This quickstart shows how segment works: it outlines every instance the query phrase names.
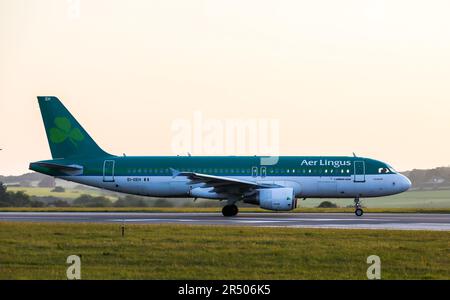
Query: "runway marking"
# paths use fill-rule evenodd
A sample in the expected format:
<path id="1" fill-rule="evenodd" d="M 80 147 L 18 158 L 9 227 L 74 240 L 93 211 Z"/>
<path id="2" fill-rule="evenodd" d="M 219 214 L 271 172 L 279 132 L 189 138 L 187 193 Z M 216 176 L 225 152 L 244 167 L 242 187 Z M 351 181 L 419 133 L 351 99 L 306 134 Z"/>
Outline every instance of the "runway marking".
<path id="1" fill-rule="evenodd" d="M 313 219 L 305 218 L 273 219 L 245 218 L 237 218 L 231 219 L 227 218 L 209 219 L 187 219 L 165 218 L 167 219 L 159 218 L 142 218 L 128 219 L 105 219 L 105 221 L 118 222 L 209 222 L 213 221 L 226 222 L 251 223 L 269 223 L 273 222 L 275 223 L 279 222 L 282 223 L 303 221 L 312 222 L 350 221 L 366 221 L 373 222 L 392 221 L 396 221 L 391 219 L 355 219 L 351 218 L 347 219 Z"/>
<path id="2" fill-rule="evenodd" d="M 142 218 L 138 219 L 105 219 L 105 221 L 118 222 L 153 222 L 162 222 L 160 221 L 167 222 L 173 221 L 180 222 L 195 222 L 198 220 L 190 219 L 155 219 L 157 218 L 147 219 Z"/>
<path id="3" fill-rule="evenodd" d="M 237 222 L 242 223 L 280 223 L 291 222 L 288 220 L 236 220 Z"/>
<path id="4" fill-rule="evenodd" d="M 264 218 L 264 220 L 271 220 L 275 221 L 277 220 L 294 221 L 292 222 L 299 221 L 314 221 L 321 222 L 340 221 L 389 221 L 396 221 L 392 219 L 387 219 L 379 218 L 375 219 L 355 218 L 319 218 L 321 219 L 313 218 L 296 218 L 276 219 L 270 219 Z M 251 220 L 259 220 L 258 218 L 254 218 Z"/>
<path id="5" fill-rule="evenodd" d="M 160 221 L 169 222 L 203 222 L 218 221 L 227 222 L 248 223 L 277 223 L 292 222 L 289 220 L 248 220 L 234 219 L 212 220 L 205 219 L 205 220 L 183 219 L 108 219 L 105 221 L 118 222 L 162 222 Z"/>

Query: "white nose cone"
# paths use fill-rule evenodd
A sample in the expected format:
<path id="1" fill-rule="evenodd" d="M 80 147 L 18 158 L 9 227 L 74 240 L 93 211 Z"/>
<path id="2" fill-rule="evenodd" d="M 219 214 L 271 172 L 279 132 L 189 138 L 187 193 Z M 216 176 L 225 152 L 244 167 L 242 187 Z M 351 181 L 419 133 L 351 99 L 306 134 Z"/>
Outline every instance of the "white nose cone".
<path id="1" fill-rule="evenodd" d="M 402 193 L 410 189 L 412 184 L 410 180 L 405 176 L 404 175 L 400 175 L 401 179 L 400 177 L 399 183 L 399 187 Z"/>

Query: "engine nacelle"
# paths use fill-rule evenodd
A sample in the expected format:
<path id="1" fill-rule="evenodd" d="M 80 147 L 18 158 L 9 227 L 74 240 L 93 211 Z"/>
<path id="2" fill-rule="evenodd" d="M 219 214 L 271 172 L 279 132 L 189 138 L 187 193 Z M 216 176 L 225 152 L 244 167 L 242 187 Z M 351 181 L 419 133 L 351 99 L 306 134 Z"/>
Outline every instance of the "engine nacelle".
<path id="1" fill-rule="evenodd" d="M 294 190 L 293 188 L 269 188 L 267 189 L 260 189 L 258 193 L 257 198 L 259 200 L 259 204 L 261 208 L 270 210 L 281 211 L 289 211 L 297 207 L 297 201 L 295 197 Z"/>

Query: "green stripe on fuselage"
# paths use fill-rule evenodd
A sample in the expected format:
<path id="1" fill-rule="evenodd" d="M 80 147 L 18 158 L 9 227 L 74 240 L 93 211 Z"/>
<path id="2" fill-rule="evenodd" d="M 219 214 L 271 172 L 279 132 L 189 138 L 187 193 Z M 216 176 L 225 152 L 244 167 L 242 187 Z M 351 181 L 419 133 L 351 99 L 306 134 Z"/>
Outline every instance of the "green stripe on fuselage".
<path id="1" fill-rule="evenodd" d="M 284 156 L 267 160 L 267 157 L 253 156 L 168 156 L 136 157 L 123 157 L 112 156 L 103 158 L 72 160 L 68 159 L 58 160 L 46 160 L 46 162 L 68 165 L 78 165 L 84 168 L 83 176 L 103 176 L 104 160 L 114 160 L 114 176 L 172 176 L 171 168 L 176 170 L 222 176 L 251 176 L 253 168 L 257 167 L 258 177 L 262 167 L 266 167 L 266 176 L 349 176 L 354 174 L 354 163 L 364 161 L 366 175 L 380 175 L 380 168 L 388 169 L 389 167 L 386 163 L 368 158 L 336 156 Z M 30 169 L 53 176 L 63 176 L 55 171 L 31 164 Z M 274 164 L 264 164 L 265 160 L 277 163 Z M 392 175 L 392 169 L 388 172 Z"/>

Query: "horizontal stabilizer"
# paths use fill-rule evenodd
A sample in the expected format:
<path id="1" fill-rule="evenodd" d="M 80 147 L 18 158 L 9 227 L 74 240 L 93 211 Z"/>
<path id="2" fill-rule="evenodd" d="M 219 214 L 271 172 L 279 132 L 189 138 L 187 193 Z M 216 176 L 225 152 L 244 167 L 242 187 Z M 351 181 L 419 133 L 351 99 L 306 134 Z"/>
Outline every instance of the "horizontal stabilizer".
<path id="1" fill-rule="evenodd" d="M 74 165 L 64 165 L 52 163 L 42 162 L 31 163 L 30 169 L 34 170 L 36 167 L 40 167 L 47 168 L 55 172 L 73 176 L 80 175 L 84 174 L 83 173 L 83 168 L 82 166 Z"/>

